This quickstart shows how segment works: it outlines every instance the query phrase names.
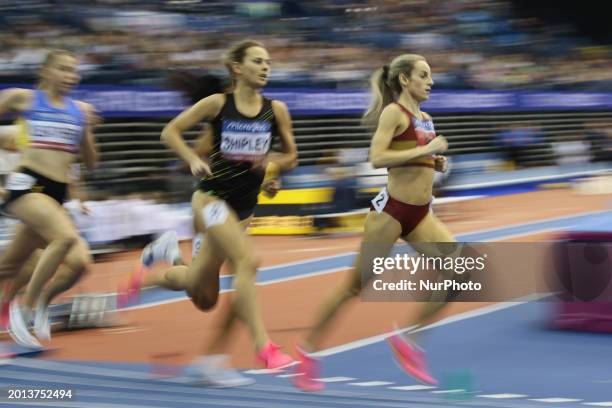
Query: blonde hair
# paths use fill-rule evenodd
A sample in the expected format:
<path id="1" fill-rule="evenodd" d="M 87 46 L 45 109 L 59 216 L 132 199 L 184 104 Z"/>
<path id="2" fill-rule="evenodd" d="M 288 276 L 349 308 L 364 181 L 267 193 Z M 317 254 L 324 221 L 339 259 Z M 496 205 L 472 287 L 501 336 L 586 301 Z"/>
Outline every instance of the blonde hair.
<path id="1" fill-rule="evenodd" d="M 232 63 L 242 63 L 245 57 L 248 50 L 253 47 L 260 47 L 265 48 L 261 42 L 255 40 L 247 39 L 233 45 L 226 53 L 224 57 L 224 64 L 227 69 L 229 73 L 231 83 L 229 88 L 235 86 L 236 81 L 235 74 L 232 68 Z"/>
<path id="2" fill-rule="evenodd" d="M 372 98 L 370 106 L 363 116 L 363 122 L 367 125 L 375 127 L 377 124 L 383 109 L 397 97 L 402 92 L 399 76 L 403 73 L 410 76 L 415 64 L 419 61 L 426 61 L 425 57 L 417 54 L 402 54 L 392 60 L 391 64 L 385 66 L 376 70 L 370 78 L 370 85 Z"/>
<path id="3" fill-rule="evenodd" d="M 71 57 L 76 58 L 76 55 L 72 52 L 67 50 L 59 49 L 54 49 L 49 52 L 46 56 L 42 64 L 42 68 L 45 68 L 53 64 L 58 57 L 66 55 Z"/>
<path id="4" fill-rule="evenodd" d="M 62 49 L 55 49 L 48 52 L 42 64 L 41 71 L 50 66 L 61 56 L 68 56 L 76 58 L 76 54 L 70 51 Z M 43 85 L 43 81 L 42 74 L 39 73 L 40 78 L 39 83 L 39 88 Z"/>

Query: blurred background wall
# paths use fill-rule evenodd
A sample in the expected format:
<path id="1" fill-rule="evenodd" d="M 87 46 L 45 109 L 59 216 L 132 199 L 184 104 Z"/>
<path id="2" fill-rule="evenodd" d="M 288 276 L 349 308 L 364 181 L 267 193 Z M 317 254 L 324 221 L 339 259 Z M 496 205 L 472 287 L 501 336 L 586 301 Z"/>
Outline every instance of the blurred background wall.
<path id="1" fill-rule="evenodd" d="M 587 7 L 581 3 L 467 0 L 285 1 L 111 0 L 81 1 L 20 0 L 0 2 L 0 87 L 35 85 L 37 68 L 50 47 L 74 50 L 80 58 L 82 83 L 72 96 L 95 104 L 106 121 L 95 130 L 102 157 L 100 168 L 84 175 L 90 200 L 140 199 L 162 205 L 187 203 L 195 180 L 159 140 L 161 128 L 188 103 L 181 94 L 168 86 L 168 76 L 177 69 L 226 75 L 220 59 L 231 43 L 247 37 L 263 40 L 272 57 L 272 77 L 264 93 L 287 103 L 292 113 L 299 154 L 299 167 L 283 177 L 284 190 L 273 200 L 261 198 L 257 216 L 292 216 L 291 225 L 304 225 L 304 217 L 362 209 L 385 180 L 385 171 L 376 171 L 366 164 L 370 135 L 358 119 L 368 103 L 367 80 L 372 71 L 404 52 L 425 54 L 432 67 L 435 86 L 431 99 L 422 107 L 434 116 L 437 131 L 450 141 L 451 172 L 438 180 L 437 197 L 526 191 L 546 184 L 559 183 L 604 174 L 612 167 L 612 36 L 601 2 Z M 9 171 L 9 158 L 5 154 L 0 171 Z M 193 129 L 186 137 L 193 141 L 200 129 Z M 0 124 L 9 125 L 13 118 L 5 117 Z"/>

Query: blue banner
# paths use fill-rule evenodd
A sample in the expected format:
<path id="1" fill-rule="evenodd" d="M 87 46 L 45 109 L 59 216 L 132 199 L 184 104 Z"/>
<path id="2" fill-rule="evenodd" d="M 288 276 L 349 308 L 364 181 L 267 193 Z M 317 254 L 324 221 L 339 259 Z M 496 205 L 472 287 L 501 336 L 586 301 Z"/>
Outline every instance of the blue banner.
<path id="1" fill-rule="evenodd" d="M 423 103 L 423 110 L 430 112 L 536 111 L 551 110 L 601 110 L 612 109 L 612 93 L 578 92 L 522 92 L 500 91 L 433 91 L 430 100 Z M 175 115 L 188 106 L 186 101 L 180 93 L 170 90 L 142 87 L 82 86 L 70 95 L 76 99 L 91 103 L 106 117 L 137 117 L 158 116 L 163 117 Z M 370 95 L 366 90 L 302 89 L 268 89 L 263 92 L 268 97 L 285 102 L 293 115 L 315 115 L 360 114 L 368 107 Z M 8 86 L 0 84 L 0 89 Z"/>
<path id="2" fill-rule="evenodd" d="M 74 91 L 70 96 L 76 99 L 90 103 L 96 107 L 104 116 L 111 117 L 121 116 L 125 117 L 132 116 L 136 117 L 147 116 L 173 116 L 187 107 L 187 103 L 180 93 L 173 91 L 138 89 L 133 89 L 128 88 L 121 90 L 95 90 L 79 89 Z"/>
<path id="3" fill-rule="evenodd" d="M 149 87 L 121 87 L 102 85 L 96 86 L 80 86 L 70 93 L 69 97 L 94 105 L 103 117 L 170 117 L 176 115 L 188 106 L 188 102 L 181 93 L 171 90 Z M 0 91 L 7 88 L 21 88 L 32 89 L 31 84 L 0 84 Z"/>

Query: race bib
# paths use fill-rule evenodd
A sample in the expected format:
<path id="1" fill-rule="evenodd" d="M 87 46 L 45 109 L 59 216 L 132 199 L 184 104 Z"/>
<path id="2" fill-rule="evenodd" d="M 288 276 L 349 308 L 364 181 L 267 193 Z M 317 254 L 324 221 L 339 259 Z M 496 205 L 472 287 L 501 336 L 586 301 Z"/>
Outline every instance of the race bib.
<path id="1" fill-rule="evenodd" d="M 28 127 L 30 134 L 30 139 L 31 143 L 40 142 L 56 143 L 76 147 L 80 142 L 81 136 L 84 128 L 79 125 L 70 123 L 45 121 L 41 120 L 32 120 L 28 122 Z"/>
<path id="2" fill-rule="evenodd" d="M 379 193 L 371 202 L 374 208 L 378 213 L 382 213 L 384 208 L 386 205 L 389 199 L 389 195 L 385 186 Z"/>
<path id="3" fill-rule="evenodd" d="M 192 259 L 196 259 L 195 258 L 200 251 L 203 243 L 204 238 L 204 234 L 198 233 L 193 237 L 192 244 Z"/>
<path id="4" fill-rule="evenodd" d="M 223 201 L 218 200 L 210 203 L 204 206 L 202 210 L 202 214 L 204 222 L 206 228 L 209 228 L 213 226 L 223 224 L 229 215 L 229 210 L 227 206 Z"/>
<path id="5" fill-rule="evenodd" d="M 426 145 L 432 140 L 436 137 L 434 125 L 431 120 L 421 120 L 417 118 L 413 118 L 413 122 L 415 130 L 417 141 L 417 145 L 421 146 Z"/>
<path id="6" fill-rule="evenodd" d="M 223 122 L 221 137 L 221 142 L 220 149 L 224 158 L 237 161 L 253 161 L 258 159 L 265 155 L 269 150 L 271 141 L 271 123 L 262 121 L 241 121 L 227 120 Z"/>
<path id="7" fill-rule="evenodd" d="M 34 184 L 35 184 L 36 180 L 33 176 L 27 174 L 14 172 L 10 173 L 7 179 L 5 188 L 8 190 L 27 190 L 31 189 Z"/>

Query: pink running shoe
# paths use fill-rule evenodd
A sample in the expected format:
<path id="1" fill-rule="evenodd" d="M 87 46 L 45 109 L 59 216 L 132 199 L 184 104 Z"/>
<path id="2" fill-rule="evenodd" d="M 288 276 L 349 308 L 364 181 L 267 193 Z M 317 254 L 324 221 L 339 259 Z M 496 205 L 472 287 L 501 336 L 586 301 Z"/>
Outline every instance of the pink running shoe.
<path id="1" fill-rule="evenodd" d="M 319 377 L 320 369 L 320 363 L 318 359 L 310 356 L 300 347 L 296 345 L 295 349 L 299 359 L 299 363 L 296 368 L 295 373 L 299 375 L 293 377 L 293 385 L 304 391 L 311 392 L 317 392 L 322 391 L 325 387 L 325 383 L 315 380 Z"/>
<path id="2" fill-rule="evenodd" d="M 290 365 L 294 362 L 293 358 L 286 354 L 280 351 L 281 346 L 275 344 L 269 341 L 258 351 L 256 356 L 258 361 L 264 365 L 268 369 L 282 369 Z"/>
<path id="3" fill-rule="evenodd" d="M 140 290 L 145 276 L 147 272 L 147 268 L 142 264 L 129 278 L 127 282 L 120 284 L 117 293 L 117 309 L 125 308 L 137 304 L 139 300 Z"/>
<path id="4" fill-rule="evenodd" d="M 430 385 L 438 385 L 438 381 L 432 377 L 428 370 L 424 351 L 414 344 L 412 344 L 400 335 L 398 334 L 394 334 L 387 339 L 387 340 L 401 368 L 407 372 L 411 376 L 423 383 Z"/>

